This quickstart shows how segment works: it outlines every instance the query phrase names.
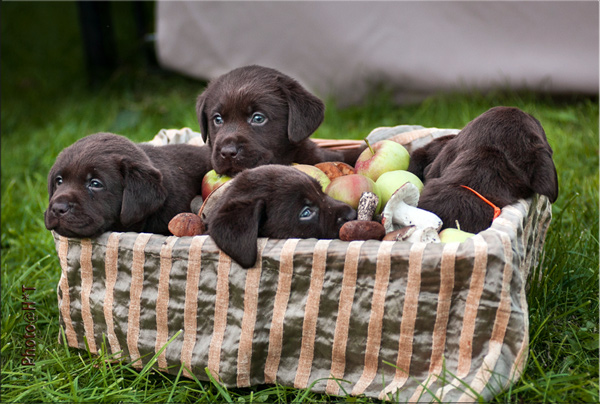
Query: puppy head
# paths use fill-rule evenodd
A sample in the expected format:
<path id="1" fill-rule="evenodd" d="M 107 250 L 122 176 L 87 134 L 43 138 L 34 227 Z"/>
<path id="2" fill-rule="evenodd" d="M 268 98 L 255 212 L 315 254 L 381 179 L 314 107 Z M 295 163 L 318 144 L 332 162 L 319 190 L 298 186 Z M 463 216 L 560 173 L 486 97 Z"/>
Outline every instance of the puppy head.
<path id="1" fill-rule="evenodd" d="M 446 135 L 438 138 L 434 139 L 427 144 L 413 151 L 410 156 L 410 161 L 407 170 L 408 171 L 416 175 L 420 180 L 424 182 L 425 178 L 429 176 L 429 171 L 433 163 L 442 150 L 453 140 L 455 139 L 456 135 Z"/>
<path id="2" fill-rule="evenodd" d="M 257 257 L 257 237 L 286 238 L 323 238 L 327 239 L 338 238 L 340 228 L 345 222 L 355 219 L 356 211 L 348 205 L 335 200 L 323 193 L 321 185 L 313 178 L 293 167 L 277 165 L 268 165 L 241 172 L 233 181 L 219 200 L 219 204 L 208 219 L 208 230 L 217 245 L 243 267 L 248 268 L 255 264 Z"/>
<path id="3" fill-rule="evenodd" d="M 212 149 L 212 166 L 218 173 L 232 176 L 245 169 L 273 163 L 287 164 L 292 162 L 297 144 L 309 137 L 322 123 L 324 116 L 324 104 L 316 97 L 303 88 L 297 81 L 273 69 L 257 66 L 246 66 L 232 71 L 213 80 L 198 98 L 196 107 L 198 119 L 204 140 Z"/>
<path id="4" fill-rule="evenodd" d="M 108 230 L 124 230 L 134 226 L 131 230 L 137 230 L 135 225 L 160 208 L 168 195 L 162 184 L 162 176 L 139 147 L 124 137 L 106 133 L 100 133 L 85 137 L 62 151 L 57 158 L 48 175 L 49 206 L 45 213 L 45 224 L 47 228 L 67 237 L 94 237 Z"/>
<path id="5" fill-rule="evenodd" d="M 493 107 L 469 123 L 457 137 L 458 144 L 462 147 L 467 145 L 471 147 L 488 147 L 500 150 L 514 167 L 514 171 L 519 173 L 531 191 L 546 196 L 553 202 L 558 198 L 558 184 L 557 173 L 552 158 L 553 152 L 549 144 L 544 130 L 540 122 L 532 116 L 517 108 L 511 107 Z"/>

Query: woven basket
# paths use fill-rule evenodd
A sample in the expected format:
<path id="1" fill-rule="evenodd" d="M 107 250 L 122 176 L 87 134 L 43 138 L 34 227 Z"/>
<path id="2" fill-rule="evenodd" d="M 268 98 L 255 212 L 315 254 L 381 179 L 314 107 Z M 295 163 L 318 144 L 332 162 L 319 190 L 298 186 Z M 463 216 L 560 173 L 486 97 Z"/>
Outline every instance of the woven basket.
<path id="1" fill-rule="evenodd" d="M 221 252 L 209 236 L 176 238 L 144 233 L 106 233 L 93 240 L 54 236 L 62 272 L 58 290 L 61 326 L 69 346 L 97 353 L 104 339 L 110 352 L 131 362 L 139 369 L 153 360 L 159 370 L 173 374 L 194 375 L 201 380 L 208 380 L 206 368 L 228 388 L 275 383 L 335 395 L 360 395 L 397 401 L 447 402 L 488 400 L 508 386 L 522 372 L 528 352 L 528 311 L 525 290 L 529 270 L 537 264 L 551 217 L 551 205 L 546 197 L 536 196 L 504 208 L 490 228 L 462 243 L 434 244 L 394 242 L 299 239 L 258 239 L 259 257 L 257 266 L 246 271 Z M 448 131 L 403 126 L 390 129 L 394 139 L 412 149 Z M 322 143 L 323 147 L 356 146 L 343 142 Z"/>

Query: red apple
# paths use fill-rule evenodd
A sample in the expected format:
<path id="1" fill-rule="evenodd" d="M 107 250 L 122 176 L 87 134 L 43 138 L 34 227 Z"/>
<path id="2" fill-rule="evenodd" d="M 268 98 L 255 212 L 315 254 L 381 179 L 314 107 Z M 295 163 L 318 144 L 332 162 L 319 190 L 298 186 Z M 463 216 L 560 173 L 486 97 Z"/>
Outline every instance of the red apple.
<path id="1" fill-rule="evenodd" d="M 363 175 L 375 181 L 385 172 L 399 170 L 407 170 L 410 158 L 408 151 L 400 144 L 391 140 L 382 140 L 367 148 L 360 154 L 355 164 L 356 173 Z"/>
<path id="2" fill-rule="evenodd" d="M 293 164 L 293 167 L 305 173 L 314 178 L 321 184 L 323 190 L 324 192 L 330 182 L 329 178 L 323 171 L 316 167 L 311 165 L 303 164 Z"/>
<path id="3" fill-rule="evenodd" d="M 209 194 L 216 189 L 226 182 L 232 179 L 231 177 L 224 175 L 217 174 L 215 170 L 211 170 L 204 176 L 202 181 L 201 188 L 201 192 L 203 200 L 206 200 Z"/>
<path id="4" fill-rule="evenodd" d="M 379 196 L 377 190 L 376 186 L 374 181 L 362 175 L 356 174 L 350 174 L 334 178 L 324 192 L 335 199 L 346 203 L 355 209 L 357 209 L 361 195 L 365 192 L 372 192 Z"/>

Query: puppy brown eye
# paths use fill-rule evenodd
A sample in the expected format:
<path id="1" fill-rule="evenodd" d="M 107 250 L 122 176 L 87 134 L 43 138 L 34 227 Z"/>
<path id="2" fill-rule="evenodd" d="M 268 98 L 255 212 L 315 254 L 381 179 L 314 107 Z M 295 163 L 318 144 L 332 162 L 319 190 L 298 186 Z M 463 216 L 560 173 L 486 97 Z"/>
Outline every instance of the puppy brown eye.
<path id="1" fill-rule="evenodd" d="M 254 124 L 260 125 L 264 124 L 267 120 L 266 116 L 260 113 L 256 113 L 252 115 L 251 119 L 251 123 Z"/>
<path id="2" fill-rule="evenodd" d="M 63 178 L 61 176 L 57 176 L 55 179 L 55 184 L 57 185 L 61 185 L 63 182 Z"/>
<path id="3" fill-rule="evenodd" d="M 219 114 L 215 114 L 213 117 L 213 123 L 217 126 L 219 126 L 223 124 L 224 122 L 223 118 Z"/>

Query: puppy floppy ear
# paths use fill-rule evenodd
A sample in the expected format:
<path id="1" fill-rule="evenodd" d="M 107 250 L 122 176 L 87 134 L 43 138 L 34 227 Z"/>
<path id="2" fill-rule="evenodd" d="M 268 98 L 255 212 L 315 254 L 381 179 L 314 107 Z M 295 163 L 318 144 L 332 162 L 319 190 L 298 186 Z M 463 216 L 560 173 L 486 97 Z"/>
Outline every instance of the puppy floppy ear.
<path id="1" fill-rule="evenodd" d="M 300 84 L 293 80 L 286 81 L 283 83 L 282 87 L 287 99 L 288 105 L 288 138 L 293 143 L 298 143 L 307 138 L 320 126 L 324 119 L 325 106 L 321 100 L 303 88 Z"/>
<path id="2" fill-rule="evenodd" d="M 162 183 L 162 174 L 158 170 L 148 163 L 134 161 L 124 158 L 121 162 L 121 171 L 123 178 L 123 194 L 120 221 L 125 227 L 142 221 L 144 218 L 158 210 L 164 203 L 167 197 L 167 192 Z"/>
<path id="3" fill-rule="evenodd" d="M 203 93 L 198 96 L 196 104 L 196 109 L 197 117 L 199 124 L 202 138 L 206 144 L 210 144 L 210 140 L 208 134 L 208 120 L 204 111 L 206 96 L 206 89 Z"/>
<path id="4" fill-rule="evenodd" d="M 225 201 L 223 205 L 215 212 L 213 217 L 209 223 L 209 233 L 219 248 L 244 268 L 250 268 L 255 264 L 257 257 L 257 244 L 258 232 L 265 210 L 266 205 L 263 199 L 258 199 L 254 200 L 233 200 Z"/>
<path id="5" fill-rule="evenodd" d="M 54 193 L 56 186 L 55 182 L 56 178 L 55 178 L 57 173 L 55 172 L 57 171 L 54 166 L 53 166 L 50 171 L 47 178 L 47 187 L 49 198 L 51 198 Z"/>
<path id="6" fill-rule="evenodd" d="M 445 135 L 433 140 L 425 145 L 411 152 L 409 166 L 406 170 L 416 175 L 421 181 L 425 181 L 425 180 L 434 160 L 450 140 L 454 139 L 457 135 Z"/>
<path id="7" fill-rule="evenodd" d="M 547 196 L 553 204 L 555 202 L 558 196 L 558 184 L 557 173 L 553 162 L 551 153 L 547 150 L 543 149 L 538 152 L 538 156 L 536 160 L 535 167 L 530 178 L 530 186 L 533 191 L 539 194 Z"/>

